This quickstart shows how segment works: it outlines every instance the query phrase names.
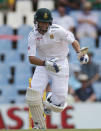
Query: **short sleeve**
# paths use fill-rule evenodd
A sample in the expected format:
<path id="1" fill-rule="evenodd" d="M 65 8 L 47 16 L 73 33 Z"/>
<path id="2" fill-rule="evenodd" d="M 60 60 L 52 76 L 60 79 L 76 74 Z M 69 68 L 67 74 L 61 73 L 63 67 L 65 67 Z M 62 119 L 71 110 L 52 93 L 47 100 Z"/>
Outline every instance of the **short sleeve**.
<path id="1" fill-rule="evenodd" d="M 70 44 L 72 44 L 75 40 L 74 34 L 72 32 L 68 31 L 67 30 L 65 37 L 66 41 Z"/>
<path id="2" fill-rule="evenodd" d="M 35 56 L 36 52 L 36 46 L 35 37 L 33 32 L 30 32 L 28 38 L 28 56 Z"/>
<path id="3" fill-rule="evenodd" d="M 68 44 L 72 44 L 75 40 L 75 38 L 72 32 L 68 31 L 61 27 L 59 30 L 58 34 L 59 38 L 66 42 Z"/>

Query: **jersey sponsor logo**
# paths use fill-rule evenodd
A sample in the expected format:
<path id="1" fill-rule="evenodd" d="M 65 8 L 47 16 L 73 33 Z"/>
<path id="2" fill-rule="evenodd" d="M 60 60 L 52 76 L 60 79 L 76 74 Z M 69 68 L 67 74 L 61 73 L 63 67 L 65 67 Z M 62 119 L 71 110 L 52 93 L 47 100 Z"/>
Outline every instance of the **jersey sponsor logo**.
<path id="1" fill-rule="evenodd" d="M 50 39 L 54 39 L 54 35 L 52 34 L 50 34 Z"/>
<path id="2" fill-rule="evenodd" d="M 44 13 L 44 19 L 47 19 L 48 18 L 48 14 L 46 13 Z"/>

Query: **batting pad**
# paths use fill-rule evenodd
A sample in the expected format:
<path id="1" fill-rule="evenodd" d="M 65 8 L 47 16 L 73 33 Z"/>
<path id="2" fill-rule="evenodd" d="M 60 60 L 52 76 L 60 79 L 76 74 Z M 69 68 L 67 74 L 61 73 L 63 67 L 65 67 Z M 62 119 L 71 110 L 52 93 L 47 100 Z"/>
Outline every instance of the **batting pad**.
<path id="1" fill-rule="evenodd" d="M 30 109 L 32 116 L 32 118 L 34 122 L 34 126 L 40 129 L 46 129 L 46 125 L 44 117 L 43 113 L 44 114 L 43 104 L 42 103 L 42 99 L 39 93 L 39 92 L 36 91 L 30 88 L 27 88 L 26 97 L 26 101 Z"/>
<path id="2" fill-rule="evenodd" d="M 55 112 L 62 112 L 67 106 L 67 102 L 65 102 L 63 106 L 57 106 L 51 103 L 50 103 L 46 100 L 47 101 L 43 101 L 44 106 L 48 109 L 50 109 Z"/>

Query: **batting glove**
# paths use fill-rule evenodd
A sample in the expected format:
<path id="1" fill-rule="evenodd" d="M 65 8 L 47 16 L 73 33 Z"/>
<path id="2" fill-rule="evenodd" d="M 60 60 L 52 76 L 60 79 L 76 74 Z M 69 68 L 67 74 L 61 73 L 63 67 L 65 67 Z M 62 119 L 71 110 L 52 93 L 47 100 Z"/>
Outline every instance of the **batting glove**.
<path id="1" fill-rule="evenodd" d="M 89 60 L 89 58 L 87 54 L 82 54 L 82 52 L 78 52 L 80 53 L 77 53 L 78 58 L 81 64 L 87 64 Z"/>
<path id="2" fill-rule="evenodd" d="M 49 60 L 46 60 L 45 62 L 45 66 L 47 70 L 57 73 L 61 70 L 61 66 L 56 63 L 56 61 L 59 59 L 57 58 L 53 58 Z"/>

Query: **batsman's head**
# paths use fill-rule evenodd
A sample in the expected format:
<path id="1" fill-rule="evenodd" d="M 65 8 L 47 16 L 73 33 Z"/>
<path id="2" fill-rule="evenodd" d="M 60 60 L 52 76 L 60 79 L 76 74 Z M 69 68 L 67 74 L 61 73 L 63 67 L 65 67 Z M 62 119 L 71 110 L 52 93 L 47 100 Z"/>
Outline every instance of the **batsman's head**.
<path id="1" fill-rule="evenodd" d="M 36 26 L 39 32 L 39 33 L 43 34 L 47 32 L 49 27 L 52 23 L 53 20 L 50 10 L 49 10 L 45 8 L 41 8 L 37 10 L 35 15 L 34 16 L 34 23 Z"/>

